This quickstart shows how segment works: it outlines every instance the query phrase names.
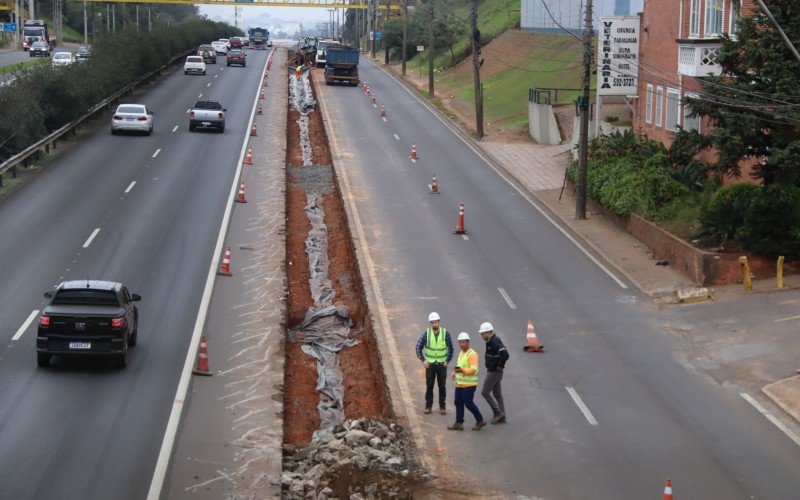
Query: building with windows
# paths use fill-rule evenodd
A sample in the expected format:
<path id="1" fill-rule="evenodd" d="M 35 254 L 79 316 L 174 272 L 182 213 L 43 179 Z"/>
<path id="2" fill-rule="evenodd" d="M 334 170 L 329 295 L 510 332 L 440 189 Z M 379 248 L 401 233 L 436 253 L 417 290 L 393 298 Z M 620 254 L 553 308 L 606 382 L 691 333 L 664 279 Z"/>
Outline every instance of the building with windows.
<path id="1" fill-rule="evenodd" d="M 559 25 L 576 34 L 580 34 L 583 30 L 584 20 L 584 10 L 585 0 L 521 0 L 521 7 L 520 28 L 537 32 L 564 33 Z M 598 29 L 599 17 L 614 15 L 634 15 L 642 10 L 644 0 L 594 0 L 593 4 L 594 8 L 593 16 L 595 29 Z"/>
<path id="2" fill-rule="evenodd" d="M 735 23 L 739 16 L 753 12 L 755 0 L 648 0 L 641 15 L 641 33 L 639 51 L 638 84 L 638 97 L 633 116 L 634 131 L 670 146 L 679 125 L 688 130 L 708 131 L 710 125 L 707 121 L 689 117 L 689 109 L 680 102 L 685 95 L 697 96 L 701 91 L 699 79 L 711 75 L 719 75 L 721 70 L 716 61 L 716 56 L 721 46 L 721 36 L 725 33 L 735 33 Z"/>

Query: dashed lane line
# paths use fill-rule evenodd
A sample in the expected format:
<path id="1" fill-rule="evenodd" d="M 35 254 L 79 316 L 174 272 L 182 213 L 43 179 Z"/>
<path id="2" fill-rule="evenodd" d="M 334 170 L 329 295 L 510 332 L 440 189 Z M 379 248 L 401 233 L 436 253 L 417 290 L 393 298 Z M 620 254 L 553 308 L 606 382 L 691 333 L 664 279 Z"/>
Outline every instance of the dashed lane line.
<path id="1" fill-rule="evenodd" d="M 179 128 L 177 124 L 172 130 L 172 132 L 176 132 L 178 129 Z"/>
<path id="2" fill-rule="evenodd" d="M 566 389 L 589 423 L 590 425 L 595 426 L 599 425 L 597 421 L 591 412 L 573 387 L 566 387 Z"/>
<path id="3" fill-rule="evenodd" d="M 126 194 L 128 194 L 136 184 L 138 182 L 136 181 L 132 181 L 124 192 Z"/>
<path id="4" fill-rule="evenodd" d="M 465 241 L 469 241 L 469 237 L 465 234 L 460 235 L 462 236 L 462 237 Z"/>
<path id="5" fill-rule="evenodd" d="M 23 324 L 15 334 L 12 338 L 12 342 L 18 340 L 24 333 L 28 328 L 40 311 L 38 310 L 33 310 L 32 312 Z"/>
<path id="6" fill-rule="evenodd" d="M 497 288 L 497 289 L 503 298 L 512 310 L 513 309 L 517 309 L 517 307 L 508 294 L 503 288 Z"/>
<path id="7" fill-rule="evenodd" d="M 88 248 L 92 242 L 99 233 L 100 232 L 100 228 L 96 228 L 89 237 L 83 245 L 83 248 Z"/>
<path id="8" fill-rule="evenodd" d="M 204 94 L 202 93 L 201 92 L 198 96 L 198 99 L 202 98 Z"/>
<path id="9" fill-rule="evenodd" d="M 400 139 L 398 135 L 397 134 L 393 134 L 394 138 L 399 141 Z"/>
<path id="10" fill-rule="evenodd" d="M 741 392 L 740 396 L 753 406 L 756 410 L 764 416 L 780 430 L 785 434 L 796 444 L 800 446 L 800 438 L 793 432 L 782 422 L 747 393 Z"/>
<path id="11" fill-rule="evenodd" d="M 157 157 L 161 150 L 161 148 L 158 148 L 154 153 L 152 156 L 152 158 L 156 158 Z"/>
<path id="12" fill-rule="evenodd" d="M 210 87 L 211 86 L 211 82 L 210 81 L 207 85 L 207 87 Z"/>

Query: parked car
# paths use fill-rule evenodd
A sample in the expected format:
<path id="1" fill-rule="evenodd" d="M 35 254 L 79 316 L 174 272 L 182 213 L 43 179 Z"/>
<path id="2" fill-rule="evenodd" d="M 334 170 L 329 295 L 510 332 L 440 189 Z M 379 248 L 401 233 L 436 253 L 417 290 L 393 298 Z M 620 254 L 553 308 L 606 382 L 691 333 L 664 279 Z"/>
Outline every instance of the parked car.
<path id="1" fill-rule="evenodd" d="M 52 66 L 57 67 L 68 66 L 72 64 L 76 61 L 74 54 L 70 52 L 58 52 L 52 55 Z"/>
<path id="2" fill-rule="evenodd" d="M 132 293 L 121 283 L 95 280 L 65 281 L 43 295 L 50 300 L 40 315 L 36 342 L 37 364 L 41 367 L 48 366 L 53 355 L 76 357 L 102 356 L 114 358 L 118 367 L 123 368 L 127 365 L 127 349 L 136 345 L 138 333 L 138 310 L 134 303 L 142 299 L 139 295 Z"/>
<path id="3" fill-rule="evenodd" d="M 243 40 L 239 37 L 233 37 L 229 39 L 230 48 L 233 49 L 239 49 L 243 48 Z"/>
<path id="4" fill-rule="evenodd" d="M 209 44 L 203 44 L 198 47 L 197 55 L 202 57 L 204 62 L 207 64 L 216 64 L 217 57 L 217 53 L 213 46 Z"/>
<path id="5" fill-rule="evenodd" d="M 153 112 L 148 109 L 144 104 L 120 104 L 112 117 L 111 130 L 112 136 L 122 131 L 143 132 L 147 135 L 152 134 L 154 126 Z"/>
<path id="6" fill-rule="evenodd" d="M 91 56 L 91 48 L 84 46 L 79 46 L 76 51 L 75 55 L 78 62 L 84 62 L 88 60 Z"/>
<path id="7" fill-rule="evenodd" d="M 219 54 L 227 54 L 228 50 L 226 43 L 219 41 L 213 41 L 215 42 L 211 42 L 211 44 L 215 51 Z"/>
<path id="8" fill-rule="evenodd" d="M 29 51 L 29 56 L 32 57 L 40 56 L 45 57 L 50 57 L 50 46 L 46 42 L 40 41 L 36 41 L 31 44 Z"/>
<path id="9" fill-rule="evenodd" d="M 239 65 L 246 68 L 246 55 L 244 51 L 240 49 L 233 49 L 227 54 L 226 61 L 227 66 L 235 65 Z"/>
<path id="10" fill-rule="evenodd" d="M 225 112 L 228 110 L 223 107 L 219 101 L 211 100 L 199 100 L 189 112 L 189 131 L 193 132 L 198 128 L 216 128 L 222 133 L 225 129 Z"/>
<path id="11" fill-rule="evenodd" d="M 192 73 L 204 75 L 206 74 L 206 65 L 202 56 L 187 56 L 184 66 L 184 74 Z"/>

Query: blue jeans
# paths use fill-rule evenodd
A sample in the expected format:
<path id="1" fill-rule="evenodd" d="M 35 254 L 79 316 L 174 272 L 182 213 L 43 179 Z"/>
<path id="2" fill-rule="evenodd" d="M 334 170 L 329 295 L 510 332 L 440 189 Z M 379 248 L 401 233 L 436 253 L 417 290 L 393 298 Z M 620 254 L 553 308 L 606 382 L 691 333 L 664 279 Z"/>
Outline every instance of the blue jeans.
<path id="1" fill-rule="evenodd" d="M 476 387 L 457 387 L 455 391 L 456 421 L 458 423 L 464 423 L 465 406 L 472 413 L 476 420 L 476 422 L 482 421 L 483 417 L 478 408 L 474 402 L 474 396 L 476 391 Z"/>

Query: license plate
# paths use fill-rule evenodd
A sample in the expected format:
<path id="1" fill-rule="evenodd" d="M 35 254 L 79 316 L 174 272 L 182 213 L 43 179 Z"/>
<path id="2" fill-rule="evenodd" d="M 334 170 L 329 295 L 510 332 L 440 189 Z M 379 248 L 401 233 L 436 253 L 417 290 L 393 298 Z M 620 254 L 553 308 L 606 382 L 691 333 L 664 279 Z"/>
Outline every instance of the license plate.
<path id="1" fill-rule="evenodd" d="M 124 119 L 126 120 L 124 121 L 135 121 L 135 118 L 130 117 L 128 117 Z"/>
<path id="2" fill-rule="evenodd" d="M 205 126 L 210 126 L 211 124 L 211 122 L 202 122 L 202 125 Z"/>
<path id="3" fill-rule="evenodd" d="M 86 350 L 91 349 L 91 343 L 89 342 L 69 342 L 69 348 L 71 349 Z"/>

